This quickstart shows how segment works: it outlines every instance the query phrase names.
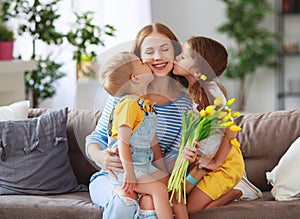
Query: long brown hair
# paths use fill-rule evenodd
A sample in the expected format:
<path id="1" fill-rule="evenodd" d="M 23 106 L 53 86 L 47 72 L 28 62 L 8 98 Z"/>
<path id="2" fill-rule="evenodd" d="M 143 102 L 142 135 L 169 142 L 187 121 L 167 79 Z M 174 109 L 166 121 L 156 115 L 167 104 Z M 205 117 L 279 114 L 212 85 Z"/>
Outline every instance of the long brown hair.
<path id="1" fill-rule="evenodd" d="M 171 41 L 175 52 L 174 56 L 174 60 L 182 51 L 182 47 L 178 39 L 171 29 L 162 23 L 157 22 L 143 27 L 137 34 L 134 42 L 132 47 L 132 51 L 140 58 L 141 58 L 141 46 L 145 38 L 149 35 L 154 32 L 160 33 L 168 37 Z M 175 76 L 172 71 L 171 73 L 171 77 L 175 79 L 181 83 L 184 87 L 187 87 L 188 83 L 184 76 Z"/>
<path id="2" fill-rule="evenodd" d="M 204 108 L 210 104 L 207 96 L 204 90 L 205 83 L 209 82 L 213 80 L 215 81 L 227 99 L 227 91 L 225 87 L 219 82 L 215 80 L 217 76 L 219 76 L 223 73 L 226 68 L 227 64 L 228 53 L 224 46 L 220 43 L 210 38 L 197 36 L 199 37 L 192 37 L 187 40 L 187 44 L 191 47 L 192 51 L 192 57 L 196 62 L 196 66 L 202 74 L 203 74 L 207 77 L 206 81 L 193 84 L 193 85 L 188 88 L 188 92 L 194 102 L 198 105 L 196 109 L 200 110 Z"/>

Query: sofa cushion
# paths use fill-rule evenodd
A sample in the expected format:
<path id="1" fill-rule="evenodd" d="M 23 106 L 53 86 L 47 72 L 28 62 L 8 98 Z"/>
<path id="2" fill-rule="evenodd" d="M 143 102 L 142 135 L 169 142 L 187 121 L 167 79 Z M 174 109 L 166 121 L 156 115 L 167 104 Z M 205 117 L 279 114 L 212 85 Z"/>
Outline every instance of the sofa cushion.
<path id="1" fill-rule="evenodd" d="M 266 174 L 268 182 L 273 186 L 271 192 L 275 199 L 279 201 L 290 200 L 296 200 L 300 199 L 300 176 L 299 171 L 300 161 L 299 156 L 300 158 L 300 136 L 290 147 L 287 152 L 283 155 L 278 164 L 271 172 L 267 172 Z"/>
<path id="2" fill-rule="evenodd" d="M 54 195 L 37 196 L 35 195 L 0 195 L 0 218 L 3 219 L 84 219 L 101 219 L 102 217 L 103 208 L 99 206 L 95 205 L 90 201 L 90 197 L 88 192 L 77 192 L 73 193 Z"/>
<path id="3" fill-rule="evenodd" d="M 68 155 L 68 145 L 66 133 L 66 125 L 68 108 L 58 110 L 42 115 L 39 117 L 16 121 L 10 121 L 0 122 L 0 136 L 2 144 L 0 151 L 1 156 L 0 165 L 0 194 L 32 194 L 37 195 L 56 194 L 86 190 L 86 188 L 78 185 L 76 178 L 71 167 Z"/>
<path id="4" fill-rule="evenodd" d="M 285 111 L 280 111 L 260 113 L 246 113 L 236 118 L 236 123 L 243 129 L 238 134 L 238 139 L 241 144 L 241 149 L 244 157 L 247 176 L 250 181 L 262 191 L 270 191 L 273 187 L 267 184 L 265 173 L 272 170 L 277 164 L 282 156 L 299 135 L 300 131 L 300 110 L 283 110 Z"/>
<path id="5" fill-rule="evenodd" d="M 86 136 L 90 134 L 95 128 L 98 120 L 101 115 L 101 110 L 78 110 L 72 109 L 74 110 L 69 111 L 68 118 L 67 129 L 67 133 L 69 145 L 69 157 L 75 174 L 77 178 L 79 183 L 82 183 L 88 185 L 91 175 L 97 171 L 95 164 L 86 157 L 85 148 L 85 140 Z"/>
<path id="6" fill-rule="evenodd" d="M 12 104 L 8 106 L 1 106 L 0 109 L 0 121 L 15 120 L 19 120 L 26 119 L 27 117 L 30 105 L 30 103 L 27 99 L 26 101 L 20 101 Z"/>

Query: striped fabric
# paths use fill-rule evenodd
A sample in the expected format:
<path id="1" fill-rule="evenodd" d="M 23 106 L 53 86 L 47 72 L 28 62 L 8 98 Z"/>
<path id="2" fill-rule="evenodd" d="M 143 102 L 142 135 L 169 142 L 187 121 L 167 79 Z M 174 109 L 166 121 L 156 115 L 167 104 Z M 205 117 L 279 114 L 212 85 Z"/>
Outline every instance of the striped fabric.
<path id="1" fill-rule="evenodd" d="M 166 105 L 161 106 L 156 104 L 156 108 L 158 119 L 158 124 L 156 132 L 157 137 L 164 157 L 169 156 L 168 159 L 169 160 L 177 157 L 178 151 L 178 144 L 180 140 L 181 134 L 181 117 L 182 111 L 192 110 L 192 104 L 189 98 L 188 98 L 184 92 L 183 95 L 174 101 Z M 118 102 L 118 98 L 113 97 L 109 96 L 101 116 L 99 120 L 96 128 L 90 135 L 86 137 L 86 146 L 93 143 L 101 145 L 105 150 L 107 147 L 108 138 L 107 133 L 107 125 L 109 118 L 111 112 L 113 108 Z"/>

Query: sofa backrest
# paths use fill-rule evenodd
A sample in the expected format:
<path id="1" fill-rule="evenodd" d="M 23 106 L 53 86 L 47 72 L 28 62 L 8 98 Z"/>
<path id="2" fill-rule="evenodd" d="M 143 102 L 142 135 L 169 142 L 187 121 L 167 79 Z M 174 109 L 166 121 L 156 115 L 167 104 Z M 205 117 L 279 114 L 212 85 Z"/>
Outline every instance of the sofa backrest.
<path id="1" fill-rule="evenodd" d="M 300 135 L 300 110 L 291 110 L 287 111 L 280 111 L 261 113 L 245 113 L 235 119 L 237 124 L 241 126 L 243 130 L 239 132 L 238 139 L 241 144 L 241 149 L 244 157 L 247 176 L 251 182 L 264 191 L 269 191 L 272 187 L 267 184 L 265 172 L 272 170 L 289 147 Z M 67 134 L 69 146 L 69 158 L 75 174 L 80 184 L 89 184 L 90 176 L 97 171 L 93 163 L 87 159 L 84 151 L 85 137 L 91 133 L 96 126 L 97 122 L 101 115 L 101 111 L 97 110 L 69 110 L 67 128 Z M 30 109 L 29 113 L 29 117 L 36 117 L 51 110 L 46 109 Z"/>
<path id="2" fill-rule="evenodd" d="M 300 136 L 300 110 L 287 110 L 283 111 L 279 111 L 262 113 L 251 113 L 243 114 L 236 119 L 237 124 L 241 126 L 242 130 L 238 134 L 238 139 L 241 144 L 241 149 L 244 157 L 247 176 L 251 182 L 257 186 L 263 191 L 268 191 L 272 188 L 267 183 L 266 176 L 266 172 L 270 171 L 275 167 L 282 156 L 288 149 L 293 142 Z"/>
<path id="3" fill-rule="evenodd" d="M 67 135 L 69 147 L 69 154 L 70 162 L 73 168 L 74 173 L 77 178 L 79 184 L 83 184 L 88 185 L 91 175 L 97 171 L 94 165 L 86 158 L 84 150 L 85 138 L 88 135 L 95 129 L 98 120 L 101 115 L 101 111 L 94 110 L 69 110 L 68 114 L 67 131 Z M 30 118 L 39 116 L 52 110 L 48 109 L 30 109 L 28 117 Z"/>

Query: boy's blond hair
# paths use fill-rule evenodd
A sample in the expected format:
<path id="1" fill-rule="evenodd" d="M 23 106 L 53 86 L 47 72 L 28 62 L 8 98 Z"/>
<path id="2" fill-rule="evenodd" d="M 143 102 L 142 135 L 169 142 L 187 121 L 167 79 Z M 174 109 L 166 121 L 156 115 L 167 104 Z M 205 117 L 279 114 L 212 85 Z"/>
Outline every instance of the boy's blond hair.
<path id="1" fill-rule="evenodd" d="M 100 73 L 100 77 L 102 80 L 102 85 L 107 92 L 111 95 L 113 96 L 120 97 L 125 94 L 128 93 L 130 77 L 134 72 L 134 66 L 133 62 L 135 61 L 139 61 L 139 59 L 134 53 L 126 51 L 117 54 L 112 57 L 107 61 L 105 63 L 102 67 Z"/>

